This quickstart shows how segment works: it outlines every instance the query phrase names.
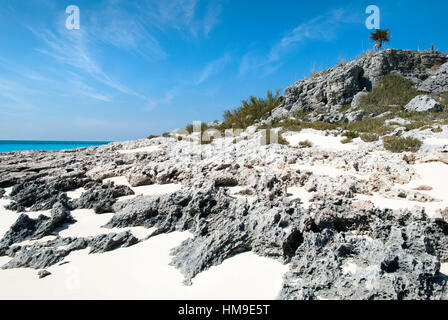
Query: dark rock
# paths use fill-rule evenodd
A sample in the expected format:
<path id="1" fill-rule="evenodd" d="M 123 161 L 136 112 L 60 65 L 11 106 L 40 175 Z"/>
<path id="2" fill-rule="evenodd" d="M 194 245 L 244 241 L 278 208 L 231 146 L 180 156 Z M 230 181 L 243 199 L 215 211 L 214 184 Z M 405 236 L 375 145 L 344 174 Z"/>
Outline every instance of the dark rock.
<path id="1" fill-rule="evenodd" d="M 39 279 L 45 278 L 46 277 L 52 274 L 46 270 L 42 270 L 38 272 Z"/>
<path id="2" fill-rule="evenodd" d="M 445 63 L 438 69 L 417 87 L 419 90 L 424 92 L 440 94 L 441 93 L 448 92 L 448 63 Z M 442 60 L 439 64 L 443 63 Z"/>
<path id="3" fill-rule="evenodd" d="M 70 252 L 66 250 L 60 250 L 50 247 L 44 247 L 37 245 L 33 245 L 35 246 L 21 248 L 20 251 L 16 252 L 13 259 L 3 266 L 2 265 L 2 269 L 10 269 L 26 267 L 30 268 L 39 269 L 45 268 L 55 264 L 59 262 L 65 258 Z"/>
<path id="4" fill-rule="evenodd" d="M 0 248 L 11 246 L 12 244 L 21 242 L 27 240 L 33 240 L 40 239 L 46 236 L 55 234 L 57 229 L 62 227 L 66 224 L 74 223 L 75 221 L 70 214 L 66 198 L 62 195 L 59 199 L 60 201 L 55 204 L 51 212 L 51 217 L 41 215 L 36 219 L 29 218 L 27 214 L 21 214 L 15 223 L 11 227 L 0 242 Z"/>
<path id="5" fill-rule="evenodd" d="M 23 212 L 25 208 L 30 208 L 30 211 L 42 211 L 51 209 L 58 200 L 60 195 L 68 191 L 82 187 L 90 179 L 74 177 L 76 178 L 63 178 L 41 179 L 25 182 L 14 187 L 11 192 L 10 197 L 13 201 L 10 205 L 7 206 L 7 209 Z"/>
<path id="6" fill-rule="evenodd" d="M 58 238 L 45 242 L 35 243 L 31 245 L 20 247 L 15 245 L 4 252 L 13 259 L 3 266 L 2 269 L 22 268 L 23 267 L 38 269 L 46 268 L 60 262 L 68 255 L 74 251 L 86 249 L 87 247 L 91 248 L 90 253 L 100 253 L 120 248 L 128 247 L 140 242 L 128 231 L 118 234 L 115 233 L 88 238 Z M 65 249 L 58 249 L 61 247 Z"/>
<path id="7" fill-rule="evenodd" d="M 434 223 L 421 211 L 404 211 L 381 210 L 368 207 L 361 211 L 351 208 L 348 202 L 340 201 L 324 201 L 319 205 L 306 210 L 297 203 L 284 200 L 259 198 L 249 207 L 246 201 L 230 198 L 224 190 L 212 187 L 205 190 L 192 188 L 169 196 L 143 198 L 138 201 L 130 201 L 116 206 L 116 213 L 107 226 L 111 227 L 140 226 L 159 228 L 156 234 L 178 230 L 189 230 L 195 235 L 173 250 L 173 265 L 179 268 L 186 277 L 185 281 L 188 285 L 197 274 L 241 252 L 252 251 L 263 256 L 292 261 L 292 269 L 288 274 L 280 297 L 284 299 L 441 299 L 446 280 L 439 275 L 440 261 L 444 260 L 448 251 L 448 224 Z M 358 266 L 354 273 L 346 272 L 352 264 Z"/>
<path id="8" fill-rule="evenodd" d="M 80 198 L 73 201 L 73 207 L 81 209 L 94 209 L 95 213 L 99 214 L 109 212 L 113 212 L 112 208 L 115 203 L 117 198 L 123 196 L 133 195 L 135 193 L 128 187 L 123 185 L 105 184 L 99 185 L 101 186 L 92 187 L 82 194 Z"/>
<path id="9" fill-rule="evenodd" d="M 2 188 L 0 188 L 0 200 L 2 198 L 5 193 L 5 190 Z"/>
<path id="10" fill-rule="evenodd" d="M 101 253 L 113 250 L 122 247 L 129 247 L 138 243 L 140 241 L 132 235 L 133 234 L 128 231 L 118 234 L 114 234 L 100 235 L 94 238 L 89 241 L 89 245 L 91 249 L 90 253 Z"/>

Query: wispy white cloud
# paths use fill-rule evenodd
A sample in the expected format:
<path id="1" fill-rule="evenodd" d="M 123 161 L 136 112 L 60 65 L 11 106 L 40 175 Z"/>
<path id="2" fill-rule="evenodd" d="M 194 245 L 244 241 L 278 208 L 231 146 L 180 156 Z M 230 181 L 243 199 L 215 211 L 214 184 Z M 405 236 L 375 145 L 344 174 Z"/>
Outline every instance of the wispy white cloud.
<path id="1" fill-rule="evenodd" d="M 58 32 L 54 32 L 49 30 L 36 30 L 29 28 L 36 36 L 43 41 L 46 47 L 37 50 L 43 54 L 47 55 L 52 58 L 57 62 L 69 66 L 86 74 L 97 81 L 113 89 L 125 94 L 137 97 L 141 99 L 146 99 L 146 97 L 129 88 L 118 81 L 113 79 L 103 71 L 101 67 L 92 56 L 89 47 L 89 40 L 84 30 L 77 30 L 74 32 L 69 32 L 62 30 Z"/>
<path id="2" fill-rule="evenodd" d="M 223 8 L 219 2 L 215 1 L 185 0 L 157 1 L 159 0 L 147 0 L 140 3 L 142 10 L 148 19 L 148 23 L 153 25 L 163 31 L 170 29 L 177 29 L 178 31 L 187 32 L 196 37 L 203 36 L 207 37 L 213 28 L 220 23 L 219 16 L 221 15 Z"/>
<path id="3" fill-rule="evenodd" d="M 222 57 L 207 64 L 206 66 L 201 72 L 198 79 L 196 80 L 195 84 L 198 85 L 203 83 L 207 80 L 213 75 L 217 73 L 223 69 L 231 60 L 230 56 L 227 54 Z"/>
<path id="4" fill-rule="evenodd" d="M 88 15 L 84 22 L 86 25 L 85 29 L 89 31 L 90 37 L 94 37 L 99 40 L 120 49 L 136 53 L 150 60 L 162 60 L 166 58 L 166 54 L 153 34 L 151 34 L 147 27 L 147 18 L 140 12 L 132 12 L 121 7 L 119 3 L 113 1 L 107 3 L 102 9 L 102 13 L 100 16 L 92 14 Z"/>
<path id="5" fill-rule="evenodd" d="M 261 56 L 257 55 L 253 52 L 249 52 L 244 55 L 239 66 L 239 71 L 240 75 L 244 75 L 253 70 L 261 70 L 265 75 L 276 71 L 282 64 L 281 59 L 300 44 L 308 40 L 329 41 L 338 38 L 338 32 L 342 26 L 350 23 L 354 23 L 358 22 L 357 18 L 346 11 L 342 9 L 337 9 L 312 19 L 298 26 L 284 36 L 276 43 L 271 48 L 268 54 Z"/>
<path id="6" fill-rule="evenodd" d="M 160 98 L 148 98 L 147 100 L 147 104 L 145 108 L 146 111 L 150 111 L 162 105 L 166 105 L 172 103 L 172 102 L 177 95 L 178 93 L 178 89 L 177 87 L 168 91 Z"/>

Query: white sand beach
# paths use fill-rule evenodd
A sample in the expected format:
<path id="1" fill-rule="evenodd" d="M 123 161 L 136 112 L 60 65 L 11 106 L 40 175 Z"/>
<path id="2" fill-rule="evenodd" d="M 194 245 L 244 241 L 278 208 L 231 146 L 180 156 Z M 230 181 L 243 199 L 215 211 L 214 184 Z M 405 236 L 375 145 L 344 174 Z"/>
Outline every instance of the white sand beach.
<path id="1" fill-rule="evenodd" d="M 313 147 L 326 150 L 339 151 L 348 151 L 357 149 L 359 147 L 356 145 L 351 143 L 345 144 L 341 143 L 341 140 L 345 137 L 337 136 L 337 137 L 323 135 L 322 131 L 318 131 L 313 129 L 305 129 L 300 132 L 296 133 L 292 133 L 284 136 L 291 146 L 298 146 L 300 142 L 306 141 L 310 141 L 313 145 Z"/>
<path id="2" fill-rule="evenodd" d="M 275 260 L 260 257 L 251 252 L 240 254 L 227 260 L 222 264 L 200 273 L 193 281 L 193 286 L 184 286 L 183 276 L 178 269 L 169 265 L 171 260 L 170 251 L 192 235 L 188 232 L 175 232 L 157 236 L 133 246 L 99 254 L 89 254 L 89 249 L 73 252 L 61 262 L 45 269 L 52 274 L 42 279 L 38 277 L 38 270 L 22 268 L 18 269 L 0 270 L 0 299 L 6 300 L 15 299 L 146 299 L 230 299 L 276 299 L 282 286 L 282 277 L 289 267 Z M 144 239 L 155 230 L 141 227 L 118 229 L 108 229 L 101 227 L 110 220 L 112 214 L 97 215 L 90 209 L 80 209 L 71 212 L 77 222 L 61 229 L 58 235 L 62 237 L 86 237 L 129 230 L 137 239 Z M 3 198 L 0 202 L 0 238 L 4 235 L 20 214 L 3 208 L 10 201 Z M 138 189 L 145 195 L 176 191 L 177 187 L 169 186 L 162 190 Z M 11 259 L 8 257 L 0 257 L 0 266 L 5 264 Z M 54 239 L 54 235 L 37 240 L 41 242 Z M 19 245 L 30 245 L 36 241 L 25 241 Z M 71 197 L 79 195 L 80 190 L 70 193 Z M 37 217 L 40 213 L 35 212 L 33 216 Z M 115 179 L 116 182 L 124 180 Z"/>
<path id="3" fill-rule="evenodd" d="M 448 166 L 440 162 L 432 162 L 430 163 L 423 163 L 412 165 L 419 177 L 413 180 L 408 184 L 403 185 L 399 184 L 395 185 L 395 188 L 399 188 L 405 190 L 414 190 L 419 187 L 424 186 L 429 186 L 432 190 L 419 190 L 419 192 L 424 193 L 440 201 L 434 202 L 428 202 L 424 203 L 420 202 L 412 201 L 405 199 L 389 199 L 374 193 L 374 196 L 360 195 L 356 196 L 361 200 L 369 200 L 373 202 L 375 206 L 383 209 L 386 208 L 391 209 L 412 208 L 416 206 L 425 208 L 428 215 L 434 218 L 440 218 L 439 210 L 443 210 L 448 207 L 447 189 L 446 184 L 448 180 Z"/>

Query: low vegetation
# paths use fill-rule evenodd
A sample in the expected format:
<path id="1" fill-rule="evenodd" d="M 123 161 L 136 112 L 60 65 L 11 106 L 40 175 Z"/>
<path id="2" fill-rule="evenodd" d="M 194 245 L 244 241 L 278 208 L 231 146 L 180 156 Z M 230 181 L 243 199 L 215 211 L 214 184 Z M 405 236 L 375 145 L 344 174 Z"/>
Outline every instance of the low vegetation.
<path id="1" fill-rule="evenodd" d="M 347 138 L 342 139 L 341 142 L 343 144 L 351 143 L 353 140 L 353 138 L 345 137 Z"/>
<path id="2" fill-rule="evenodd" d="M 313 146 L 312 142 L 308 141 L 310 140 L 304 140 L 306 141 L 301 141 L 299 142 L 299 146 L 302 148 L 311 148 Z"/>
<path id="3" fill-rule="evenodd" d="M 359 137 L 359 133 L 355 131 L 346 131 L 342 133 L 342 136 L 352 140 Z"/>
<path id="4" fill-rule="evenodd" d="M 445 106 L 446 109 L 448 106 L 448 92 L 445 92 L 441 94 L 440 99 L 441 104 Z"/>
<path id="5" fill-rule="evenodd" d="M 379 141 L 379 135 L 378 135 L 374 133 L 365 133 L 360 136 L 361 140 L 367 143 Z"/>
<path id="6" fill-rule="evenodd" d="M 230 129 L 230 128 L 245 129 L 260 120 L 269 117 L 273 109 L 280 105 L 282 101 L 280 94 L 282 90 L 277 90 L 274 94 L 270 89 L 267 93 L 266 98 L 258 98 L 254 96 L 249 97 L 247 100 L 242 100 L 240 107 L 232 111 L 228 110 L 224 114 L 224 120 L 220 127 L 221 130 Z"/>
<path id="7" fill-rule="evenodd" d="M 367 95 L 360 99 L 360 108 L 374 115 L 379 115 L 388 111 L 397 111 L 402 110 L 404 106 L 408 104 L 415 97 L 421 93 L 414 88 L 411 81 L 397 74 L 390 74 L 385 76 L 380 85 L 376 87 Z"/>
<path id="8" fill-rule="evenodd" d="M 419 150 L 423 143 L 421 140 L 415 138 L 409 137 L 404 138 L 404 137 L 391 136 L 387 136 L 382 139 L 383 141 L 384 148 L 389 151 L 396 153 L 407 152 L 416 152 Z"/>
<path id="9" fill-rule="evenodd" d="M 339 132 L 344 138 L 341 143 L 349 143 L 358 137 L 365 142 L 374 142 L 394 132 L 397 127 L 403 127 L 405 131 L 431 129 L 434 133 L 443 131 L 440 126 L 448 123 L 448 92 L 443 93 L 437 98 L 444 107 L 441 112 L 428 112 L 422 113 L 404 110 L 404 106 L 421 93 L 413 87 L 412 82 L 397 74 L 390 74 L 385 76 L 381 83 L 360 100 L 359 107 L 355 110 L 365 110 L 368 116 L 362 121 L 330 123 L 321 121 L 308 121 L 319 111 L 311 109 L 293 113 L 285 117 L 275 119 L 269 124 L 259 125 L 260 121 L 268 118 L 274 109 L 283 102 L 279 89 L 275 93 L 268 91 L 265 98 L 260 98 L 253 96 L 241 101 L 241 105 L 232 111 L 226 110 L 223 116 L 223 121 L 211 124 L 201 123 L 201 133 L 211 129 L 219 131 L 223 137 L 227 129 L 246 130 L 249 126 L 256 125 L 258 130 L 267 129 L 266 137 L 267 143 L 271 144 L 270 129 L 276 129 L 282 132 L 290 131 L 299 132 L 305 129 Z M 385 148 L 393 152 L 411 151 L 420 149 L 421 143 L 418 139 L 394 137 L 385 137 L 383 140 Z M 188 124 L 184 131 L 177 131 L 182 137 L 177 140 L 185 140 L 182 133 L 192 134 L 194 130 L 193 124 Z M 313 144 L 308 141 L 302 141 L 298 145 L 303 148 L 310 148 Z M 399 118 L 409 121 L 407 125 L 400 122 L 385 122 L 395 118 Z M 352 109 L 349 104 L 340 108 L 338 112 L 343 113 Z M 279 133 L 278 144 L 289 144 Z M 209 139 L 201 139 L 201 144 L 208 144 L 213 141 L 213 137 Z M 318 76 L 335 69 L 337 67 L 313 74 Z M 234 144 L 241 140 L 240 136 L 235 135 Z M 170 137 L 170 133 L 164 133 L 162 137 Z M 159 136 L 152 135 L 147 138 L 152 139 Z M 369 51 L 366 56 L 372 55 L 373 51 Z M 340 65 L 346 63 L 342 60 Z"/>
<path id="10" fill-rule="evenodd" d="M 185 129 L 185 130 L 190 134 L 194 132 L 194 125 L 192 124 L 188 124 Z M 201 125 L 200 131 L 202 132 L 207 130 L 208 128 L 209 130 L 209 127 L 207 123 L 202 122 Z"/>

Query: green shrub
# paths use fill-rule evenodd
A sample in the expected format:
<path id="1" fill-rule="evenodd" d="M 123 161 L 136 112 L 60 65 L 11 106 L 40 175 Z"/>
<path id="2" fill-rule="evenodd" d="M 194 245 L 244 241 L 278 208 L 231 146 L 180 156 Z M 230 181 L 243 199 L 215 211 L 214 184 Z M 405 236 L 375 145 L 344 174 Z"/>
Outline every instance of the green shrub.
<path id="1" fill-rule="evenodd" d="M 233 128 L 237 128 L 244 129 L 252 125 L 259 120 L 269 116 L 274 109 L 281 104 L 282 100 L 280 96 L 281 90 L 277 90 L 275 94 L 268 90 L 266 98 L 259 98 L 252 96 L 245 100 L 241 101 L 242 106 L 232 111 L 227 110 L 224 114 L 224 120 L 220 127 L 223 130 Z"/>
<path id="2" fill-rule="evenodd" d="M 146 138 L 150 140 L 152 139 L 160 137 L 156 135 L 151 135 Z"/>
<path id="3" fill-rule="evenodd" d="M 365 142 L 374 142 L 379 140 L 379 136 L 377 134 L 373 133 L 365 133 L 360 136 L 361 140 Z"/>
<path id="4" fill-rule="evenodd" d="M 342 136 L 349 138 L 347 139 L 352 139 L 352 140 L 359 137 L 359 133 L 355 131 L 346 131 L 342 133 Z"/>
<path id="5" fill-rule="evenodd" d="M 353 140 L 353 138 L 350 138 L 348 137 L 341 140 L 342 145 L 343 144 L 351 143 Z"/>
<path id="6" fill-rule="evenodd" d="M 427 122 L 425 121 L 415 121 L 405 125 L 404 126 L 406 129 L 406 131 L 410 131 L 412 130 L 421 128 L 427 125 Z"/>
<path id="7" fill-rule="evenodd" d="M 407 152 L 417 152 L 420 148 L 423 143 L 421 140 L 415 138 L 409 137 L 405 137 L 407 138 L 393 136 L 383 137 L 383 144 L 385 149 L 392 152 L 396 153 Z"/>
<path id="8" fill-rule="evenodd" d="M 194 131 L 194 125 L 192 124 L 188 124 L 185 129 L 189 134 L 193 133 Z M 210 128 L 209 127 L 207 123 L 202 122 L 201 125 L 201 132 L 206 131 L 206 130 Z"/>
<path id="9" fill-rule="evenodd" d="M 300 125 L 304 128 L 309 128 L 321 131 L 329 130 L 333 130 L 339 127 L 337 126 L 339 125 L 320 121 L 317 121 L 313 122 L 304 122 Z"/>
<path id="10" fill-rule="evenodd" d="M 167 132 L 166 132 L 162 134 L 162 137 L 168 138 L 171 137 L 171 134 Z"/>
<path id="11" fill-rule="evenodd" d="M 303 148 L 311 148 L 313 146 L 312 142 L 308 141 L 310 140 L 304 140 L 306 141 L 301 141 L 299 142 L 299 146 Z"/>
<path id="12" fill-rule="evenodd" d="M 448 107 L 448 92 L 445 92 L 441 94 L 440 99 L 440 100 L 443 106 L 444 105 L 446 107 Z"/>
<path id="13" fill-rule="evenodd" d="M 395 110 L 400 110 L 414 98 L 421 93 L 415 89 L 412 82 L 397 74 L 390 74 L 385 76 L 381 83 L 365 96 L 360 99 L 360 108 L 365 110 L 366 112 L 378 115 L 391 110 L 393 111 L 395 105 Z"/>
<path id="14" fill-rule="evenodd" d="M 351 131 L 363 133 L 369 133 L 376 134 L 382 136 L 391 132 L 395 129 L 390 126 L 385 124 L 386 118 L 382 117 L 383 118 L 366 118 L 361 121 L 348 123 L 343 125 L 343 128 L 348 131 Z"/>

